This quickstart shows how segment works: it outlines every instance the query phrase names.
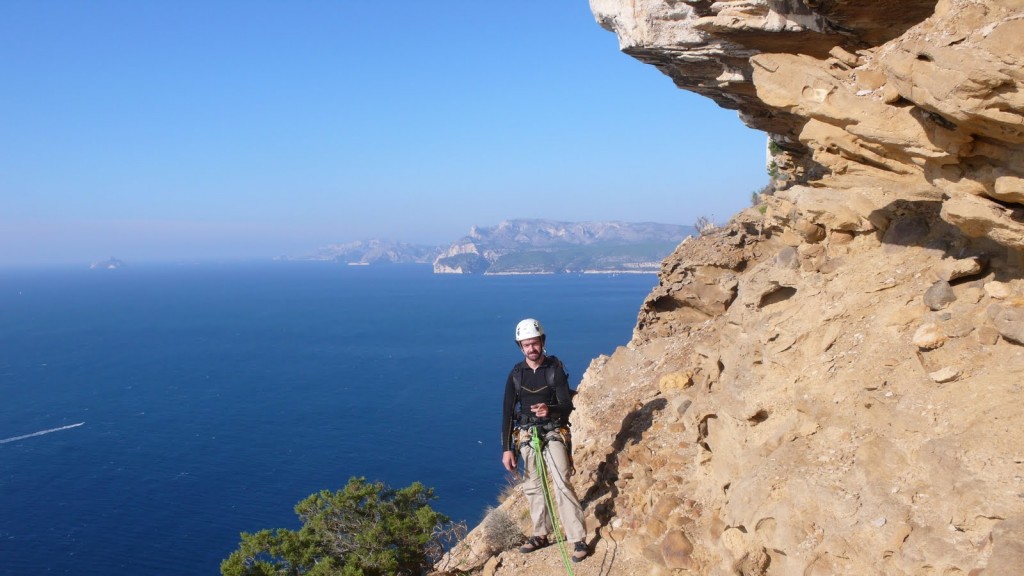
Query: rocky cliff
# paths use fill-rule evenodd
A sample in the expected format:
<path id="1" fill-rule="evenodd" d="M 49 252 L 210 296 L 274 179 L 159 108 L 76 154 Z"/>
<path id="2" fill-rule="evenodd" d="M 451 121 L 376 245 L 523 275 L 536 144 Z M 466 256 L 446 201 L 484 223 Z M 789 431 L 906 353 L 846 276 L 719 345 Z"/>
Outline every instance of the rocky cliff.
<path id="1" fill-rule="evenodd" d="M 662 265 L 659 285 L 645 300 L 631 341 L 611 355 L 594 360 L 583 377 L 574 415 L 576 489 L 585 503 L 594 556 L 575 567 L 576 574 L 807 574 L 1020 574 L 1024 563 L 1024 139 L 1024 1 L 801 1 L 590 0 L 598 23 L 617 34 L 623 51 L 669 75 L 679 87 L 708 96 L 769 136 L 777 193 L 735 217 L 727 227 L 683 243 Z M 522 556 L 500 538 L 502 522 L 523 523 L 522 496 L 511 495 L 440 565 L 489 574 L 564 574 L 555 547 Z"/>

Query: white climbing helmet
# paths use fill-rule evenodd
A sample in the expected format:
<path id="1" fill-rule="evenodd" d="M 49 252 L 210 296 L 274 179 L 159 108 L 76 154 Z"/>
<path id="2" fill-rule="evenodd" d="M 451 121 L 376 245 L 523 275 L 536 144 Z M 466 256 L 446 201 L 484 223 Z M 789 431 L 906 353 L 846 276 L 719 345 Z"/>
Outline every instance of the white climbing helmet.
<path id="1" fill-rule="evenodd" d="M 531 318 L 527 318 L 518 323 L 515 330 L 515 336 L 516 342 L 520 342 L 524 340 L 533 338 L 544 337 L 544 331 L 542 325 L 538 320 Z"/>

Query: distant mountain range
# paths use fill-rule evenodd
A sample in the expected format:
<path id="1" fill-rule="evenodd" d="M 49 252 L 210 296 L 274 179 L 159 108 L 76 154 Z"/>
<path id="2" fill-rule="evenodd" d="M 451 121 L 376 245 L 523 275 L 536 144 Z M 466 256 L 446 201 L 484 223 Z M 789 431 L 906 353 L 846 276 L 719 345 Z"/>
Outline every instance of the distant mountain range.
<path id="1" fill-rule="evenodd" d="M 562 222 L 534 219 L 506 220 L 493 227 L 472 227 L 470 233 L 447 246 L 437 247 L 373 240 L 330 245 L 319 249 L 314 254 L 296 259 L 342 262 L 353 265 L 392 263 L 432 263 L 435 273 L 470 274 L 638 273 L 657 273 L 662 260 L 670 254 L 683 239 L 696 233 L 694 227 L 655 223 L 599 222 Z"/>
<path id="2" fill-rule="evenodd" d="M 330 244 L 307 256 L 291 259 L 299 260 L 330 261 L 355 265 L 378 264 L 432 263 L 442 249 L 435 246 L 416 245 L 377 239 L 363 241 L 357 241 L 339 244 Z"/>
<path id="3" fill-rule="evenodd" d="M 574 223 L 545 220 L 507 220 L 494 227 L 473 227 L 469 235 L 455 241 L 436 258 L 433 264 L 435 273 L 539 274 L 583 272 L 657 272 L 661 263 L 685 237 L 693 233 L 693 227 L 653 223 L 591 222 Z"/>

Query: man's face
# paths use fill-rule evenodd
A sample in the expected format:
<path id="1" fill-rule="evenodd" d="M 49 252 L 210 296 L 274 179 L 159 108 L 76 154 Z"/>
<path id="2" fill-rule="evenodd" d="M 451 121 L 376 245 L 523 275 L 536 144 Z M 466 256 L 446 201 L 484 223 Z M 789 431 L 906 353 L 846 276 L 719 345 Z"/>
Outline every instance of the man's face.
<path id="1" fill-rule="evenodd" d="M 520 341 L 520 346 L 526 358 L 531 361 L 538 361 L 541 357 L 543 353 L 543 342 L 541 338 L 537 337 L 538 338 L 532 338 Z"/>

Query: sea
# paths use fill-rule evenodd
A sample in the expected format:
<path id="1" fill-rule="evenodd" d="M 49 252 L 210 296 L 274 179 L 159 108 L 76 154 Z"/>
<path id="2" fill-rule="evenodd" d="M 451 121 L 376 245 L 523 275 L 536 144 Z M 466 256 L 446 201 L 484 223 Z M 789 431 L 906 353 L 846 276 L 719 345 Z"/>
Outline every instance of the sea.
<path id="1" fill-rule="evenodd" d="M 514 342 L 514 325 L 525 316 L 540 319 L 548 333 L 547 350 L 565 361 L 575 387 L 592 359 L 629 342 L 641 304 L 658 279 L 649 274 L 510 276 L 436 275 L 425 265 L 349 266 L 320 262 L 134 265 L 108 270 L 66 268 L 0 270 L 0 575 L 215 575 L 244 532 L 301 526 L 293 507 L 312 492 L 341 489 L 352 476 L 400 488 L 417 481 L 435 490 L 434 509 L 473 527 L 509 482 L 500 460 L 501 395 L 510 368 L 522 358 Z"/>

